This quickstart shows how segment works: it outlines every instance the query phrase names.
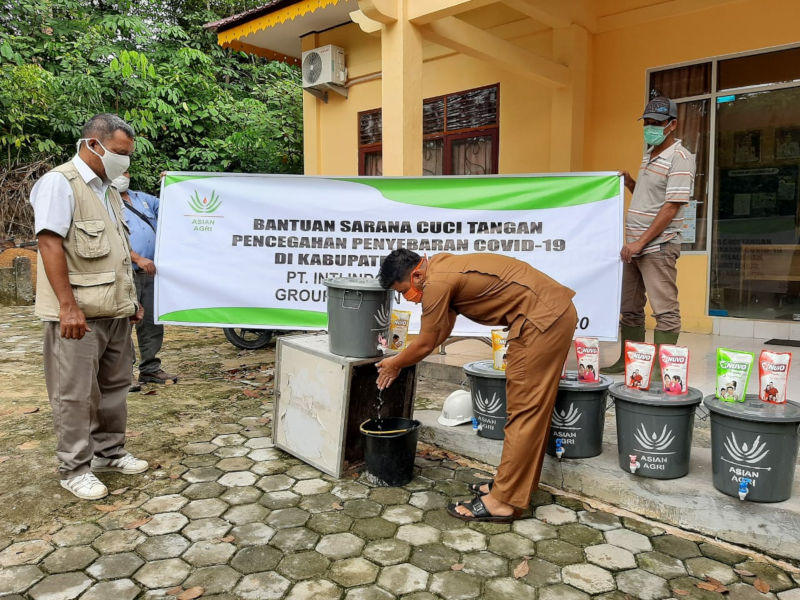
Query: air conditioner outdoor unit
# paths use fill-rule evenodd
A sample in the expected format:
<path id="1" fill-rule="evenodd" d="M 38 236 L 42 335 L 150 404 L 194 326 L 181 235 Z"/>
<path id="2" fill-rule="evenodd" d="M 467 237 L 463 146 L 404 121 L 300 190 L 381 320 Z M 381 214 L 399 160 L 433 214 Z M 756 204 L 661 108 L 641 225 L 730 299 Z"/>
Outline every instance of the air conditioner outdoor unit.
<path id="1" fill-rule="evenodd" d="M 347 70 L 345 64 L 345 54 L 342 48 L 332 45 L 326 45 L 302 53 L 302 86 L 307 91 L 327 102 L 327 91 L 331 90 L 347 97 L 347 90 L 345 86 L 347 75 Z"/>

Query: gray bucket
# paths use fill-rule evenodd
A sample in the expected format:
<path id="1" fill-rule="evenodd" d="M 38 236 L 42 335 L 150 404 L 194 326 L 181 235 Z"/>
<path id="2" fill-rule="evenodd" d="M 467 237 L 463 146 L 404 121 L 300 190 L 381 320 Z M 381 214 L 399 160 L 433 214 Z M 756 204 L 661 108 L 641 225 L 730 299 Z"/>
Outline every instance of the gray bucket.
<path id="1" fill-rule="evenodd" d="M 331 353 L 342 356 L 363 358 L 379 356 L 383 353 L 380 347 L 387 339 L 391 319 L 392 291 L 382 288 L 378 281 L 370 278 L 350 277 L 327 278 L 323 282 L 328 288 L 327 303 L 329 342 L 329 349 Z"/>
<path id="2" fill-rule="evenodd" d="M 689 388 L 686 394 L 679 395 L 665 394 L 659 384 L 653 384 L 649 391 L 637 390 L 626 387 L 624 383 L 617 383 L 610 387 L 609 393 L 615 400 L 615 407 L 620 469 L 640 476 L 658 479 L 672 479 L 684 476 L 688 473 L 691 450 L 695 410 L 702 400 L 702 393 L 695 388 Z"/>
<path id="3" fill-rule="evenodd" d="M 577 372 L 567 372 L 567 378 L 561 380 L 551 419 L 551 427 L 547 450 L 547 454 L 561 458 L 585 458 L 597 456 L 602 452 L 602 446 L 605 417 L 605 400 L 607 391 L 613 382 L 612 378 L 601 375 L 600 381 L 591 383 L 577 381 Z"/>
<path id="4" fill-rule="evenodd" d="M 790 497 L 793 484 L 798 447 L 798 424 L 800 420 L 800 407 L 797 403 L 773 404 L 760 401 L 757 395 L 747 395 L 744 403 L 729 403 L 720 401 L 713 394 L 704 398 L 704 406 L 709 410 L 711 417 L 712 459 L 713 484 L 716 489 L 727 495 L 756 502 L 778 502 L 786 500 Z"/>
<path id="5" fill-rule="evenodd" d="M 504 439 L 504 428 L 507 418 L 506 395 L 506 380 L 505 371 L 493 369 L 493 360 L 485 360 L 469 363 L 463 367 L 468 377 L 470 384 L 473 412 L 478 424 L 478 436 L 494 439 Z"/>

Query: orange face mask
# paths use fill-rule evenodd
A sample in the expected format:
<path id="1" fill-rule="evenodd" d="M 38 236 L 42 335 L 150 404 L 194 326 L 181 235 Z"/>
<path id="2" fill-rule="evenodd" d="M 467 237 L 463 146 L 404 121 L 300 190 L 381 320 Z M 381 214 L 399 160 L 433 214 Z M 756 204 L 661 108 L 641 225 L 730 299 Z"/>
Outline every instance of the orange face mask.
<path id="1" fill-rule="evenodd" d="M 422 300 L 423 292 L 414 285 L 414 275 L 419 272 L 419 270 L 425 259 L 423 257 L 411 273 L 410 278 L 410 286 L 408 290 L 403 293 L 403 297 L 407 300 L 413 303 L 420 303 Z"/>

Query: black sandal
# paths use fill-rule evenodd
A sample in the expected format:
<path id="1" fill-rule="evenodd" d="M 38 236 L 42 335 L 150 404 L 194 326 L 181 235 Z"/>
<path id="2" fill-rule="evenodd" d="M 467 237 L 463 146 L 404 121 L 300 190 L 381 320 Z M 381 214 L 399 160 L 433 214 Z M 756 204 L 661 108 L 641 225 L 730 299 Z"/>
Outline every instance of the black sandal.
<path id="1" fill-rule="evenodd" d="M 481 489 L 483 485 L 488 485 L 489 492 L 491 492 L 493 486 L 494 480 L 490 480 L 487 482 L 472 483 L 468 484 L 468 488 L 470 492 L 479 496 L 487 495 L 487 492 L 483 492 Z"/>
<path id="2" fill-rule="evenodd" d="M 447 512 L 452 516 L 464 521 L 472 522 L 510 523 L 517 519 L 516 511 L 510 515 L 495 516 L 488 511 L 480 497 L 476 496 L 471 502 L 459 502 L 448 505 Z M 455 508 L 460 505 L 470 510 L 471 515 L 466 515 L 459 513 Z"/>

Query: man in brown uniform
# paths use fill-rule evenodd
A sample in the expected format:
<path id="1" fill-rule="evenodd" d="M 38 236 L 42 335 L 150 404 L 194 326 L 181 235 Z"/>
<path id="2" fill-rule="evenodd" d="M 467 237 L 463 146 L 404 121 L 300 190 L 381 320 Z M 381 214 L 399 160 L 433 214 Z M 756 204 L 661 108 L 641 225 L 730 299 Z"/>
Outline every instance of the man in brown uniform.
<path id="1" fill-rule="evenodd" d="M 422 304 L 421 332 L 403 352 L 378 362 L 378 387 L 383 390 L 398 376 L 400 369 L 417 363 L 448 338 L 459 313 L 483 325 L 508 327 L 506 380 L 507 416 L 502 457 L 494 482 L 471 488 L 478 494 L 472 502 L 449 505 L 448 512 L 461 519 L 506 522 L 513 519 L 517 511 L 528 507 L 531 495 L 539 481 L 553 409 L 563 364 L 567 356 L 577 322 L 577 314 L 571 300 L 575 293 L 522 261 L 496 254 L 436 255 L 429 260 L 405 249 L 393 251 L 382 264 L 379 276 L 381 285 L 402 293 L 406 299 Z"/>

